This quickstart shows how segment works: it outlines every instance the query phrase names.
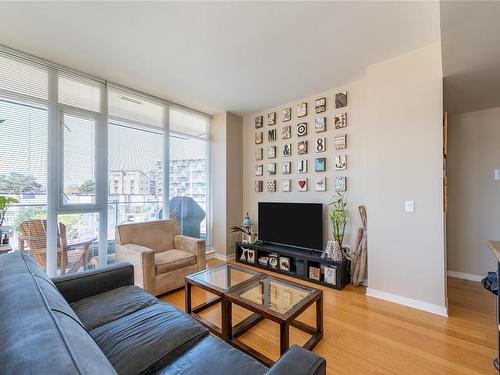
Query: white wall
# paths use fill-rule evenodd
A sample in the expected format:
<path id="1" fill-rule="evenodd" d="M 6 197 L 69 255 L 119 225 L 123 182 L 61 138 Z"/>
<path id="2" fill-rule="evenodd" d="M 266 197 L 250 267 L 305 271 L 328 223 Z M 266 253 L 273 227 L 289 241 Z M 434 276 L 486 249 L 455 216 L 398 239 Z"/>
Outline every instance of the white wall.
<path id="1" fill-rule="evenodd" d="M 489 271 L 496 271 L 496 261 L 486 245 L 486 240 L 500 240 L 500 181 L 494 181 L 494 169 L 500 169 L 500 107 L 491 109 L 450 116 L 448 136 L 449 142 L 448 157 L 449 205 L 447 220 L 448 268 L 452 275 L 466 277 L 477 280 L 484 276 Z"/>
<path id="2" fill-rule="evenodd" d="M 243 142 L 243 210 L 248 211 L 255 221 L 258 201 L 319 202 L 325 204 L 325 239 L 331 236 L 326 217 L 326 205 L 334 198 L 333 183 L 335 174 L 348 176 L 348 197 L 351 214 L 345 243 L 353 245 L 360 222 L 357 207 L 362 204 L 367 206 L 368 222 L 368 274 L 369 292 L 373 295 L 437 313 L 446 314 L 443 213 L 442 203 L 442 76 L 439 43 L 369 67 L 365 79 L 244 117 Z M 299 175 L 295 172 L 297 156 L 296 146 L 298 139 L 293 127 L 299 122 L 296 116 L 296 103 L 308 101 L 309 146 L 310 150 L 307 156 L 310 172 L 315 157 L 320 156 L 312 150 L 314 139 L 324 133 L 313 133 L 314 98 L 327 97 L 327 163 L 327 192 L 314 192 L 314 178 L 324 173 L 308 172 L 310 192 L 297 192 L 296 183 Z M 278 141 L 274 142 L 279 153 L 282 143 L 293 143 L 292 175 L 282 176 L 279 163 L 287 158 L 277 157 L 278 174 L 274 176 L 255 177 L 255 162 L 254 121 L 256 115 L 265 115 L 273 110 L 278 113 Z M 333 166 L 334 156 L 338 152 L 333 149 L 333 136 L 345 132 L 333 128 L 333 114 L 341 111 L 333 109 L 333 95 L 342 90 L 348 90 L 348 126 L 345 130 L 348 138 L 348 169 L 343 173 L 336 172 Z M 292 106 L 292 128 L 293 137 L 287 141 L 280 140 L 279 132 L 283 125 L 280 118 L 281 109 Z M 278 180 L 278 193 L 254 193 L 255 179 Z M 292 193 L 281 192 L 280 181 L 284 178 L 292 178 Z M 407 198 L 415 201 L 416 211 L 412 214 L 404 213 L 404 202 Z M 264 170 L 270 160 L 263 159 Z M 264 132 L 272 127 L 264 124 Z M 264 135 L 264 151 L 268 144 Z"/>
<path id="3" fill-rule="evenodd" d="M 407 298 L 406 304 L 446 315 L 446 290 L 442 183 L 443 173 L 442 140 L 442 75 L 440 45 L 436 44 L 369 67 L 367 71 L 367 121 L 371 124 L 367 128 L 367 182 L 370 188 L 366 192 L 369 234 L 368 243 L 369 294 L 377 295 L 390 299 Z M 414 200 L 416 212 L 407 214 L 404 210 L 404 200 Z"/>

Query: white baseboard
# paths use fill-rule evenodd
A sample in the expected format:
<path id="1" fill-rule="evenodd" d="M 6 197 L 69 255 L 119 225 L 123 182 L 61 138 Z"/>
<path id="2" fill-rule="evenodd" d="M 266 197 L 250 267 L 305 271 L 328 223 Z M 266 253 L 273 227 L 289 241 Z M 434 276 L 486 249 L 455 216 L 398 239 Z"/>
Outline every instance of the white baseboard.
<path id="1" fill-rule="evenodd" d="M 480 275 L 475 275 L 461 272 L 448 270 L 447 273 L 448 276 L 451 277 L 467 280 L 478 282 L 479 282 L 485 277 Z"/>
<path id="2" fill-rule="evenodd" d="M 366 290 L 366 295 L 402 305 L 446 317 L 448 317 L 448 311 L 446 307 L 434 304 L 401 296 L 377 290 L 368 288 Z"/>

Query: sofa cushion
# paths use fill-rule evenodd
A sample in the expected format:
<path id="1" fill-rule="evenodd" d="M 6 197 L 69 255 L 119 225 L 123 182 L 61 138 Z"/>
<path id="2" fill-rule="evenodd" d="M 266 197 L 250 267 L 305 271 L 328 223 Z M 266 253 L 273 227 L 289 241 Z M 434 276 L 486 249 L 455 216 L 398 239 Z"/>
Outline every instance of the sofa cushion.
<path id="1" fill-rule="evenodd" d="M 102 325 L 132 313 L 138 310 L 159 302 L 158 299 L 136 286 L 132 285 L 122 287 L 71 303 L 71 306 L 84 325 L 88 330 L 92 330 Z"/>
<path id="2" fill-rule="evenodd" d="M 183 250 L 172 249 L 164 252 L 154 254 L 155 260 L 155 264 L 156 274 L 160 274 L 179 269 L 187 266 L 196 264 L 196 258 L 194 254 Z"/>
<path id="3" fill-rule="evenodd" d="M 159 302 L 96 328 L 90 332 L 95 341 L 112 364 L 117 372 L 122 375 L 156 371 L 172 361 L 202 338 L 208 335 L 208 330 L 189 316 L 171 305 Z"/>
<path id="4" fill-rule="evenodd" d="M 0 374 L 24 374 L 29 373 L 52 374 L 117 374 L 110 363 L 85 329 L 80 321 L 50 280 L 29 256 L 19 253 L 9 253 L 0 257 Z"/>
<path id="5" fill-rule="evenodd" d="M 210 374 L 225 374 L 254 375 L 265 374 L 268 369 L 262 364 L 246 354 L 240 351 L 223 341 L 213 336 L 208 336 L 199 342 L 180 357 L 179 357 L 157 373 L 163 375 L 180 374 L 187 375 Z"/>

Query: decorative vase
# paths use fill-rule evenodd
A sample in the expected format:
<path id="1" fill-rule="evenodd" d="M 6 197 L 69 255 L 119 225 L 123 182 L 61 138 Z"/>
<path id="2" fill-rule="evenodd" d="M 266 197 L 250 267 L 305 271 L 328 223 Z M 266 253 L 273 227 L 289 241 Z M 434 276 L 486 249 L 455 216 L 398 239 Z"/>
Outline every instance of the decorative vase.
<path id="1" fill-rule="evenodd" d="M 325 251 L 325 255 L 327 259 L 333 259 L 334 253 L 333 255 L 334 242 L 336 241 L 332 240 L 328 240 Z"/>
<path id="2" fill-rule="evenodd" d="M 343 255 L 342 250 L 340 245 L 337 241 L 333 241 L 332 259 L 335 261 L 339 262 L 343 261 Z"/>

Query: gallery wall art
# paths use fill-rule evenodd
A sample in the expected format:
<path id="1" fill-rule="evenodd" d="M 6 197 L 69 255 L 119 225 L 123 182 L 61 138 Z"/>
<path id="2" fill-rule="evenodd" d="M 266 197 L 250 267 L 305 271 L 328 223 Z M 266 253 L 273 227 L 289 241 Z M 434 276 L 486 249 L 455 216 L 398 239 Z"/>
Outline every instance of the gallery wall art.
<path id="1" fill-rule="evenodd" d="M 326 98 L 324 97 L 315 100 L 315 113 L 318 114 L 326 111 Z"/>
<path id="2" fill-rule="evenodd" d="M 342 108 L 347 106 L 347 92 L 340 92 L 335 95 L 335 108 Z"/>
<path id="3" fill-rule="evenodd" d="M 263 116 L 257 116 L 255 119 L 255 127 L 256 129 L 264 127 L 263 126 Z"/>
<path id="4" fill-rule="evenodd" d="M 282 122 L 286 122 L 291 120 L 291 108 L 284 108 L 286 109 L 282 110 Z"/>
<path id="5" fill-rule="evenodd" d="M 306 122 L 302 122 L 298 124 L 297 125 L 297 136 L 302 137 L 307 135 L 307 124 Z"/>
<path id="6" fill-rule="evenodd" d="M 267 115 L 267 124 L 270 125 L 275 125 L 276 123 L 276 112 L 272 112 Z"/>
<path id="7" fill-rule="evenodd" d="M 303 117 L 307 116 L 307 103 L 301 103 L 297 105 L 297 117 Z"/>
<path id="8" fill-rule="evenodd" d="M 347 188 L 347 177 L 343 175 L 347 168 L 348 145 L 347 141 L 348 123 L 348 100 L 347 91 L 333 93 L 333 102 L 328 109 L 327 102 L 332 96 L 319 97 L 309 102 L 299 102 L 292 112 L 293 106 L 288 106 L 266 114 L 255 116 L 255 128 L 262 131 L 255 131 L 255 160 L 260 162 L 255 164 L 255 192 L 276 192 L 278 189 L 283 192 L 290 192 L 294 191 L 303 192 L 311 191 L 320 192 L 332 191 L 345 192 Z M 260 180 L 264 175 L 276 178 L 265 181 Z M 311 115 L 307 114 L 309 104 L 313 109 Z M 263 130 L 264 122 L 272 128 Z M 331 178 L 330 188 L 327 184 L 327 178 Z M 287 176 L 287 178 L 279 179 L 278 175 Z M 312 123 L 312 127 L 308 130 L 308 122 Z M 264 158 L 270 161 L 267 163 L 263 162 Z M 309 190 L 309 180 L 312 185 Z"/>

